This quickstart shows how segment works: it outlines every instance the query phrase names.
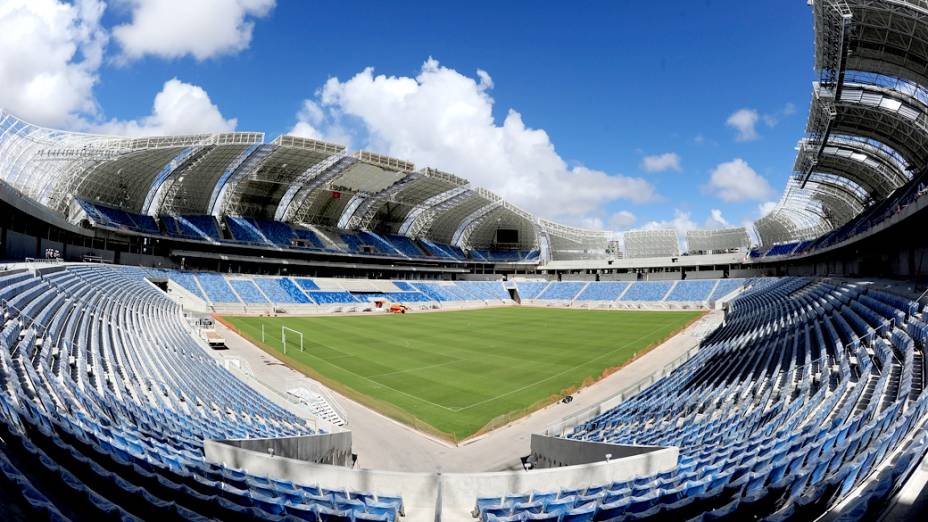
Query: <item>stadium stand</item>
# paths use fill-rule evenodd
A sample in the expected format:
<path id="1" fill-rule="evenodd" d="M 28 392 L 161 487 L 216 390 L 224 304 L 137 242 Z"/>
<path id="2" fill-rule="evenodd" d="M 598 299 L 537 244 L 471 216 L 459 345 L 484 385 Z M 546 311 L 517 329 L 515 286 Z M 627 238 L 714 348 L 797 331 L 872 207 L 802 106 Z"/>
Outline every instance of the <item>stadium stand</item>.
<path id="1" fill-rule="evenodd" d="M 720 280 L 718 285 L 717 285 L 708 299 L 713 301 L 724 297 L 730 294 L 739 288 L 743 287 L 748 282 L 744 279 L 734 278 L 732 279 L 726 279 Z"/>
<path id="2" fill-rule="evenodd" d="M 521 299 L 528 300 L 536 299 L 550 283 L 548 282 L 526 282 L 520 281 L 516 283 Z"/>
<path id="3" fill-rule="evenodd" d="M 623 282 L 590 282 L 576 298 L 577 301 L 616 301 L 628 287 L 631 283 Z"/>
<path id="4" fill-rule="evenodd" d="M 306 423 L 244 385 L 210 358 L 182 323 L 176 305 L 142 279 L 145 273 L 137 269 L 77 266 L 0 275 L 0 293 L 30 287 L 30 292 L 16 291 L 17 309 L 7 304 L 0 353 L 0 371 L 4 384 L 0 400 L 0 480 L 15 497 L 3 509 L 7 515 L 19 512 L 24 518 L 136 520 L 165 519 L 279 520 L 282 515 L 306 520 L 310 517 L 357 518 L 355 512 L 374 516 L 366 520 L 394 520 L 402 510 L 402 500 L 396 496 L 323 490 L 313 485 L 279 481 L 208 463 L 203 456 L 204 439 L 298 436 L 315 433 Z M 35 310 L 30 317 L 15 310 Z"/>
<path id="5" fill-rule="evenodd" d="M 310 299 L 297 286 L 293 281 L 288 278 L 260 278 L 255 278 L 255 282 L 262 292 L 272 303 L 279 304 L 311 304 Z"/>
<path id="6" fill-rule="evenodd" d="M 581 292 L 588 283 L 584 282 L 551 282 L 535 299 L 542 300 L 571 301 Z"/>
<path id="7" fill-rule="evenodd" d="M 265 304 L 269 302 L 267 298 L 262 293 L 251 279 L 229 278 L 228 282 L 235 293 L 242 302 L 246 304 Z"/>
<path id="8" fill-rule="evenodd" d="M 219 241 L 221 238 L 217 222 L 213 216 L 189 215 L 184 216 L 161 216 L 162 223 L 167 219 L 173 220 L 176 226 L 176 236 L 194 239 L 201 239 L 209 241 Z"/>
<path id="9" fill-rule="evenodd" d="M 565 433 L 570 439 L 616 443 L 678 446 L 681 452 L 678 467 L 669 473 L 568 491 L 539 491 L 516 496 L 477 498 L 474 515 L 486 520 L 531 515 L 536 520 L 572 519 L 610 520 L 616 517 L 653 518 L 683 520 L 728 518 L 813 519 L 847 495 L 886 460 L 892 462 L 853 505 L 854 520 L 866 518 L 926 449 L 923 418 L 928 402 L 923 390 L 924 343 L 928 328 L 919 315 L 910 315 L 888 301 L 914 311 L 916 303 L 878 293 L 870 296 L 866 286 L 802 279 L 784 279 L 764 284 L 733 301 L 728 322 L 705 339 L 698 355 L 633 398 Z"/>
<path id="10" fill-rule="evenodd" d="M 666 296 L 665 300 L 670 301 L 704 301 L 708 300 L 718 283 L 718 280 L 684 280 L 676 283 L 670 293 Z"/>
<path id="11" fill-rule="evenodd" d="M 619 299 L 621 301 L 663 301 L 675 283 L 671 281 L 639 281 L 632 284 Z"/>
<path id="12" fill-rule="evenodd" d="M 806 127 L 784 193 L 769 212 L 748 226 L 714 230 L 645 230 L 611 233 L 573 228 L 536 216 L 453 174 L 398 159 L 311 139 L 244 132 L 134 138 L 44 129 L 0 109 L 0 250 L 13 264 L 0 271 L 0 511 L 3 520 L 179 520 L 393 522 L 404 517 L 404 492 L 324 488 L 314 480 L 284 481 L 207 460 L 205 446 L 213 441 L 318 436 L 345 421 L 320 393 L 298 388 L 289 395 L 314 412 L 312 421 L 294 414 L 294 404 L 228 366 L 199 339 L 193 323 L 223 310 L 256 315 L 376 312 L 375 301 L 415 304 L 429 310 L 509 305 L 712 310 L 719 327 L 692 330 L 674 341 L 695 343 L 680 358 L 600 404 L 554 406 L 571 414 L 552 435 L 573 441 L 680 449 L 674 467 L 661 472 L 561 487 L 568 470 L 545 470 L 550 486 L 513 492 L 532 471 L 507 471 L 510 481 L 476 477 L 488 496 L 465 495 L 475 511 L 456 513 L 453 520 L 583 522 L 646 520 L 889 520 L 887 511 L 915 507 L 893 499 L 924 472 L 928 445 L 926 367 L 925 263 L 924 220 L 928 212 L 928 97 L 925 90 L 928 30 L 924 2 L 872 0 L 811 1 L 816 79 Z M 426 503 L 436 511 L 416 520 L 442 520 L 441 487 Z M 526 455 L 493 455 L 499 462 L 534 464 Z M 380 472 L 344 469 L 368 479 Z M 498 386 L 487 375 L 487 401 Z"/>
<path id="13" fill-rule="evenodd" d="M 343 291 L 306 291 L 307 295 L 316 303 L 320 305 L 347 304 L 351 304 L 360 303 L 361 301 L 353 296 L 351 293 Z"/>
<path id="14" fill-rule="evenodd" d="M 240 303 L 240 301 L 224 277 L 218 274 L 204 272 L 196 274 L 196 278 L 199 282 L 207 299 L 212 303 Z"/>

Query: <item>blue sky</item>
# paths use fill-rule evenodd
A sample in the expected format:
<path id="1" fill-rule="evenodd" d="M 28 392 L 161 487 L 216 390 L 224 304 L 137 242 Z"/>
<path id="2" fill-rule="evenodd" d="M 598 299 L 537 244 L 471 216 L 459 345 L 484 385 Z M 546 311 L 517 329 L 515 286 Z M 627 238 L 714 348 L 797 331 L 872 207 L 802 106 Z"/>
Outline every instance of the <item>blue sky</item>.
<path id="1" fill-rule="evenodd" d="M 0 71 L 9 87 L 0 89 L 0 106 L 39 123 L 98 132 L 147 133 L 230 129 L 266 131 L 268 139 L 292 131 L 399 156 L 474 180 L 541 214 L 576 225 L 615 228 L 650 226 L 704 227 L 757 219 L 760 205 L 777 199 L 791 170 L 795 144 L 803 133 L 814 73 L 811 12 L 805 1 L 595 2 L 476 2 L 424 5 L 411 2 L 313 2 L 273 0 L 203 0 L 189 13 L 189 0 L 118 0 L 107 4 L 94 0 L 71 4 L 58 0 L 0 0 L 0 32 L 18 16 L 35 16 L 35 32 L 19 39 L 24 49 L 29 39 L 71 42 L 77 50 L 66 61 L 53 57 L 31 57 L 40 73 L 61 70 L 77 99 L 38 105 L 21 95 L 35 84 L 12 57 L 0 54 Z M 475 115 L 446 123 L 464 131 L 451 142 L 433 139 L 449 127 L 434 127 L 462 106 L 473 108 Z M 71 20 L 37 8 L 38 3 L 71 9 Z M 521 124 L 506 125 L 510 109 L 519 113 Z M 480 116 L 481 108 L 491 111 L 492 121 Z"/>

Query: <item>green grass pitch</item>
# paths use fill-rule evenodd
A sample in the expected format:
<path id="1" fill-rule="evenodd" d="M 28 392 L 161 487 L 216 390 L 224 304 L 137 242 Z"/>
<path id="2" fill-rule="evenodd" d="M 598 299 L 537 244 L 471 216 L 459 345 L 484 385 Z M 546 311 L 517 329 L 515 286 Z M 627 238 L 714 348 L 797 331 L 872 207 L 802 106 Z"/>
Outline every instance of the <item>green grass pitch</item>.
<path id="1" fill-rule="evenodd" d="M 702 312 L 600 311 L 547 308 L 513 307 L 400 315 L 305 317 L 222 317 L 223 321 L 258 345 L 294 367 L 361 402 L 399 420 L 455 440 L 461 440 L 484 429 L 493 428 L 559 398 L 561 394 L 598 379 L 607 372 L 666 339 L 701 316 Z M 282 353 L 281 326 L 304 333 L 304 351 L 300 352 L 298 336 L 288 332 L 286 356 Z M 266 342 L 260 342 L 263 323 Z"/>

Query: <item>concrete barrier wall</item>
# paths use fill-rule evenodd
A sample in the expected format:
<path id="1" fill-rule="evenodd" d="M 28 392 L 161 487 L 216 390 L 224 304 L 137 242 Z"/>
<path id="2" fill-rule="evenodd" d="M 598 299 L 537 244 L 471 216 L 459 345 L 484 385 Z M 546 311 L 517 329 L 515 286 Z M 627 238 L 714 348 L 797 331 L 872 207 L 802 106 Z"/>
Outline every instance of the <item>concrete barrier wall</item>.
<path id="1" fill-rule="evenodd" d="M 658 272 L 648 273 L 646 276 L 646 280 L 651 281 L 676 280 L 682 279 L 682 272 L 676 271 L 670 272 Z"/>
<path id="2" fill-rule="evenodd" d="M 320 464 L 329 464 L 335 466 L 352 466 L 352 440 L 351 431 L 340 432 L 306 436 L 264 439 L 240 439 L 217 441 L 207 441 L 205 449 L 208 460 L 211 453 L 215 459 L 223 462 L 236 459 L 234 448 Z"/>
<path id="3" fill-rule="evenodd" d="M 498 274 L 462 274 L 457 276 L 457 280 L 470 281 L 501 281 L 503 278 L 503 276 Z"/>
<path id="4" fill-rule="evenodd" d="M 530 461 L 536 469 L 557 468 L 561 467 L 595 463 L 610 460 L 620 459 L 654 452 L 663 448 L 656 446 L 624 445 L 568 439 L 537 434 L 531 434 L 531 446 Z"/>
<path id="5" fill-rule="evenodd" d="M 265 451 L 257 452 L 216 441 L 206 441 L 206 457 L 209 462 L 247 471 L 253 474 L 315 485 L 330 489 L 344 489 L 402 496 L 408 522 L 420 522 L 440 520 L 444 522 L 473 521 L 470 513 L 478 496 L 493 496 L 586 487 L 660 473 L 675 468 L 678 457 L 678 448 L 663 448 L 606 462 L 528 471 L 510 471 L 483 473 L 411 473 L 370 470 L 358 470 L 270 455 Z"/>
<path id="6" fill-rule="evenodd" d="M 595 281 L 597 276 L 594 274 L 564 274 L 560 277 L 562 281 Z"/>
<path id="7" fill-rule="evenodd" d="M 637 273 L 630 272 L 628 273 L 623 273 L 601 274 L 599 279 L 602 281 L 635 281 L 639 278 Z"/>
<path id="8" fill-rule="evenodd" d="M 686 271 L 686 279 L 721 279 L 724 275 L 724 270 L 703 270 L 699 271 L 693 270 L 695 271 Z"/>
<path id="9" fill-rule="evenodd" d="M 160 256 L 127 252 L 121 252 L 119 257 L 120 259 L 120 264 L 124 264 L 128 265 L 161 268 L 177 268 L 179 265 L 166 257 Z"/>
<path id="10" fill-rule="evenodd" d="M 765 275 L 765 271 L 761 269 L 753 268 L 747 269 L 731 269 L 729 272 L 729 277 L 734 278 L 740 278 L 759 277 Z"/>

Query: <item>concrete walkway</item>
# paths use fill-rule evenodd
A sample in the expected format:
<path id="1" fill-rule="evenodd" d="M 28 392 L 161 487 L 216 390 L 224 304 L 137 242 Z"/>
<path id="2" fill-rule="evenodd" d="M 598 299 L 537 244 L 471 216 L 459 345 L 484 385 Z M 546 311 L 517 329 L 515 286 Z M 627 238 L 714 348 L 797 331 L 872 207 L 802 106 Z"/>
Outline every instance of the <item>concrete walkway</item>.
<path id="1" fill-rule="evenodd" d="M 632 387 L 641 380 L 659 371 L 697 345 L 702 336 L 714 329 L 723 319 L 723 313 L 714 310 L 682 332 L 610 376 L 576 393 L 571 404 L 556 403 L 474 440 L 458 446 L 434 438 L 384 416 L 334 391 L 330 391 L 348 415 L 355 453 L 359 455 L 357 468 L 417 472 L 476 472 L 521 469 L 520 458 L 529 454 L 531 433 L 543 433 L 546 427 L 559 422 L 564 418 L 598 404 Z M 254 373 L 255 378 L 282 393 L 294 387 L 320 388 L 321 384 L 292 369 L 217 322 L 216 328 L 225 338 L 229 350 L 220 353 L 247 361 Z"/>

